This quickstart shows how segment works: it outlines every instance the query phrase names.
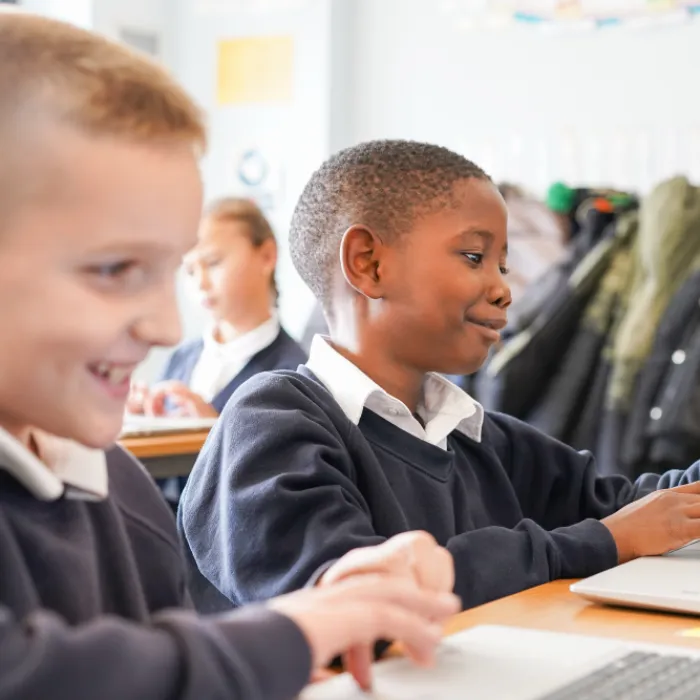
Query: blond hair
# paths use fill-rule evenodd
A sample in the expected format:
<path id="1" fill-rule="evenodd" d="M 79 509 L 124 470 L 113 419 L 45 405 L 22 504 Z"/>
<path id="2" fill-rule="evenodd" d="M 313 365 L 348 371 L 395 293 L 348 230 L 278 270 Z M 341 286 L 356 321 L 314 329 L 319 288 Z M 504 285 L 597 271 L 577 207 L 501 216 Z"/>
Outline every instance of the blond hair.
<path id="1" fill-rule="evenodd" d="M 248 237 L 252 245 L 257 248 L 268 240 L 276 241 L 272 227 L 263 212 L 256 203 L 249 199 L 232 197 L 225 197 L 213 201 L 205 210 L 204 214 L 206 218 L 219 222 L 241 222 L 247 224 Z M 276 300 L 279 294 L 274 271 L 271 277 L 271 289 Z"/>
<path id="2" fill-rule="evenodd" d="M 202 112 L 185 92 L 165 70 L 144 56 L 98 35 L 70 24 L 21 12 L 0 12 L 0 128 L 24 113 L 46 115 L 91 134 L 122 137 L 138 142 L 181 141 L 190 143 L 201 153 L 206 146 L 206 134 Z"/>

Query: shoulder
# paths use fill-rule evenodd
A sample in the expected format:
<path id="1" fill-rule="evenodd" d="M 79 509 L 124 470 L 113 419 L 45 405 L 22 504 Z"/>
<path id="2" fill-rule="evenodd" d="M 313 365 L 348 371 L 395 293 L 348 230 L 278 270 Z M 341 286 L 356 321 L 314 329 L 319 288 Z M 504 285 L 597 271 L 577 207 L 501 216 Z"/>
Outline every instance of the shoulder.
<path id="1" fill-rule="evenodd" d="M 204 344 L 201 338 L 196 338 L 182 343 L 174 350 L 171 356 L 173 358 L 183 358 L 201 354 Z"/>
<path id="2" fill-rule="evenodd" d="M 332 416 L 343 412 L 325 386 L 308 371 L 304 372 L 282 369 L 258 373 L 247 381 L 235 392 L 222 413 L 222 418 L 248 410 L 268 411 L 272 409 L 287 410 L 307 410 L 315 415 L 324 413 Z"/>
<path id="3" fill-rule="evenodd" d="M 354 427 L 330 393 L 306 368 L 302 366 L 301 371 L 282 370 L 259 373 L 239 387 L 226 405 L 200 454 L 195 470 L 202 463 L 220 464 L 242 462 L 254 455 L 255 461 L 275 453 L 284 454 L 287 460 L 301 445 L 332 446 L 344 453 L 350 449 Z"/>
<path id="4" fill-rule="evenodd" d="M 187 341 L 179 345 L 171 354 L 166 364 L 166 368 L 164 372 L 163 379 L 168 379 L 170 373 L 177 371 L 182 365 L 201 355 L 203 348 L 203 342 L 201 338 Z"/>
<path id="5" fill-rule="evenodd" d="M 235 391 L 218 419 L 196 461 L 179 505 L 191 527 L 193 509 L 210 508 L 218 498 L 231 499 L 235 491 L 301 468 L 305 469 L 332 457 L 334 464 L 347 471 L 351 469 L 350 456 L 353 450 L 352 425 L 330 394 L 319 381 L 300 372 L 281 370 L 256 374 Z"/>
<path id="6" fill-rule="evenodd" d="M 156 485 L 142 464 L 128 452 L 119 446 L 115 446 L 106 452 L 110 498 L 125 518 L 142 529 L 146 529 L 175 548 L 179 548 L 176 529 L 172 513 L 162 497 Z"/>

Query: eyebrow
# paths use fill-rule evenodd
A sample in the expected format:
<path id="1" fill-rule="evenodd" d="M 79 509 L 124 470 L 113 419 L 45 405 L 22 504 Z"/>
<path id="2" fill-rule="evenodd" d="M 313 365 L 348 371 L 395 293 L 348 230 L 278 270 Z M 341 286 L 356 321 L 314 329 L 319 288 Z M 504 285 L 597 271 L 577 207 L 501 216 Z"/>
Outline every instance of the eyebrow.
<path id="1" fill-rule="evenodd" d="M 494 234 L 490 231 L 483 229 L 477 229 L 473 230 L 467 230 L 460 233 L 460 237 L 464 239 L 468 237 L 473 237 L 475 236 L 485 241 L 485 243 L 489 244 L 493 243 L 495 238 Z M 507 240 L 503 247 L 502 252 L 507 255 L 508 252 L 508 245 Z"/>

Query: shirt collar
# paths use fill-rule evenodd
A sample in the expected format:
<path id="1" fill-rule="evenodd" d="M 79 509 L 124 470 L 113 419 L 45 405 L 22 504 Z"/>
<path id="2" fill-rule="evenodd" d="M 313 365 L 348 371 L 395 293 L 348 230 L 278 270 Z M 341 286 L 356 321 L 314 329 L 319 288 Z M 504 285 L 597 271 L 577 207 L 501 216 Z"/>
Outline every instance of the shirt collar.
<path id="1" fill-rule="evenodd" d="M 223 360 L 240 361 L 242 357 L 245 361 L 272 343 L 280 331 L 280 322 L 275 311 L 270 318 L 254 329 L 235 338 L 226 343 L 220 343 L 215 340 L 212 326 L 203 336 L 204 351 L 210 354 L 218 356 Z"/>
<path id="2" fill-rule="evenodd" d="M 5 470 L 21 483 L 39 500 L 52 501 L 63 497 L 81 500 L 103 500 L 108 495 L 108 480 L 106 456 L 103 450 L 91 449 L 72 441 L 60 438 L 38 431 L 32 433 L 42 458 L 40 459 L 4 429 L 0 427 L 0 468 Z"/>
<path id="3" fill-rule="evenodd" d="M 335 350 L 324 336 L 316 335 L 312 342 L 307 367 L 327 388 L 350 421 L 357 426 L 365 407 L 381 415 L 392 422 L 433 444 L 441 445 L 452 430 L 458 430 L 476 442 L 480 442 L 484 416 L 483 407 L 465 392 L 441 375 L 434 373 L 426 374 L 423 401 L 418 410 L 426 425 L 422 427 L 404 403 L 389 394 L 356 366 Z"/>

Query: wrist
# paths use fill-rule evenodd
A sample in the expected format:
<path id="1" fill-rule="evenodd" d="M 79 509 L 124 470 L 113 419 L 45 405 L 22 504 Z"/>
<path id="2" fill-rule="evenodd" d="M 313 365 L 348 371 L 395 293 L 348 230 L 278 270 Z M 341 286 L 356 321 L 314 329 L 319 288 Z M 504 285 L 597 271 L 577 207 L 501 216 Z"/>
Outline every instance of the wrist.
<path id="1" fill-rule="evenodd" d="M 614 523 L 612 524 L 603 520 L 602 524 L 606 526 L 610 533 L 617 549 L 617 556 L 618 564 L 622 564 L 638 557 L 635 553 L 633 545 L 626 536 L 615 527 Z"/>

